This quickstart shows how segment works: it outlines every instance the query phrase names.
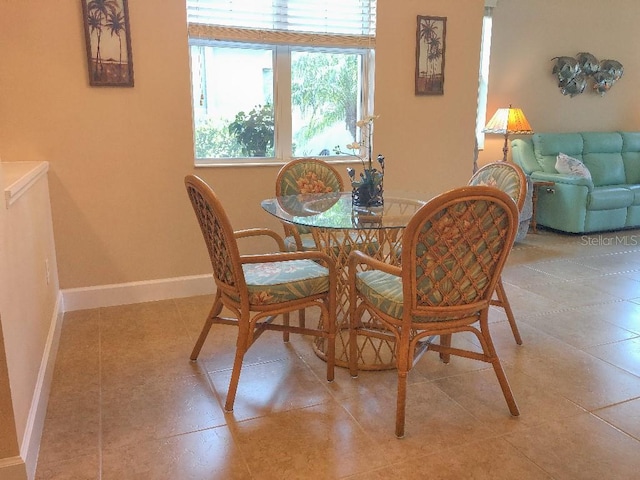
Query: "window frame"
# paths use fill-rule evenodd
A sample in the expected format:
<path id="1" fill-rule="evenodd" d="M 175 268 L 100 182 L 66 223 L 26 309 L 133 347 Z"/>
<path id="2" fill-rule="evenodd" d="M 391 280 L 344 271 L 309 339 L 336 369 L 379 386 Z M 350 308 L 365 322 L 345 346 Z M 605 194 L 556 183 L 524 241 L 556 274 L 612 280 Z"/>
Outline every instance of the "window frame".
<path id="1" fill-rule="evenodd" d="M 249 28 L 223 26 L 188 22 L 189 33 L 188 42 L 190 65 L 190 79 L 192 90 L 193 153 L 195 166 L 249 166 L 280 165 L 300 156 L 293 156 L 293 136 L 291 92 L 291 51 L 310 51 L 361 55 L 361 64 L 358 106 L 358 119 L 373 114 L 375 58 L 375 32 L 363 35 L 292 32 L 276 30 L 257 30 Z M 272 50 L 274 126 L 274 157 L 264 157 L 198 158 L 195 151 L 196 137 L 197 87 L 194 83 L 194 68 L 191 50 L 193 46 L 213 46 L 268 48 Z M 321 159 L 334 163 L 350 163 L 359 158 L 353 155 L 337 155 L 333 153 Z M 372 1 L 374 20 L 376 1 Z"/>
<path id="2" fill-rule="evenodd" d="M 484 149 L 485 133 L 483 132 L 487 119 L 488 88 L 489 84 L 490 58 L 493 22 L 493 10 L 495 7 L 495 0 L 487 0 L 485 6 L 483 17 L 479 70 L 479 77 L 476 120 L 476 129 L 475 133 L 478 151 Z"/>

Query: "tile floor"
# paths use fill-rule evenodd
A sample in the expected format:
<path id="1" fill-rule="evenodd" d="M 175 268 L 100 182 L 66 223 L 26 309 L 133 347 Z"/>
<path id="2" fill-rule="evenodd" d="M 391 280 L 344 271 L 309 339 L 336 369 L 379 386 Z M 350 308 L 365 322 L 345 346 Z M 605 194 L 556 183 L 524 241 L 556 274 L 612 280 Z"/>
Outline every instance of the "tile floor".
<path id="1" fill-rule="evenodd" d="M 400 441 L 394 437 L 396 372 L 362 372 L 356 380 L 340 367 L 332 384 L 324 381 L 324 364 L 312 353 L 309 339 L 295 336 L 287 345 L 276 332 L 267 332 L 250 351 L 242 374 L 234 413 L 222 413 L 234 350 L 234 328 L 221 326 L 212 331 L 197 364 L 187 359 L 211 303 L 211 297 L 189 298 L 66 313 L 37 468 L 37 479 L 388 479 L 636 479 L 640 470 L 640 231 L 588 236 L 561 235 L 543 230 L 515 246 L 503 277 L 525 343 L 517 347 L 501 310 L 491 310 L 492 333 L 521 411 L 520 418 L 511 417 L 490 366 L 454 356 L 449 366 L 440 363 L 437 354 L 427 352 L 411 373 L 407 410 L 407 436 Z M 473 341 L 460 335 L 458 342 Z"/>

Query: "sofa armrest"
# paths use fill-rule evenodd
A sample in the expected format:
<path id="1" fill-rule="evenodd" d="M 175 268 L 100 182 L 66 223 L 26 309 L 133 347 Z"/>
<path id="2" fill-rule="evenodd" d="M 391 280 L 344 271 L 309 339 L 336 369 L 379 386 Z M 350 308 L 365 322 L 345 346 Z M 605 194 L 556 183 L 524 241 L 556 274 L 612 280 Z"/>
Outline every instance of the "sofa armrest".
<path id="1" fill-rule="evenodd" d="M 539 171 L 531 173 L 531 179 L 534 181 L 551 181 L 557 184 L 561 184 L 581 186 L 586 186 L 590 192 L 594 186 L 592 180 L 579 176 L 554 173 L 550 173 Z"/>
<path id="2" fill-rule="evenodd" d="M 511 149 L 512 159 L 514 163 L 521 167 L 522 170 L 528 175 L 534 172 L 542 170 L 536 159 L 532 142 L 529 137 L 528 139 L 514 139 L 511 143 Z"/>

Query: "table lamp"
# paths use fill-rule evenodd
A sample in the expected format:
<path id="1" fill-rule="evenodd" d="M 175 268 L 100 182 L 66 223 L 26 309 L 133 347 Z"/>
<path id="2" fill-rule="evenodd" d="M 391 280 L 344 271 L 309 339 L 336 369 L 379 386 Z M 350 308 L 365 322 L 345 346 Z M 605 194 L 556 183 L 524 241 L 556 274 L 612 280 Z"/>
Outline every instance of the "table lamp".
<path id="1" fill-rule="evenodd" d="M 499 108 L 486 125 L 482 132 L 486 133 L 499 134 L 504 134 L 503 161 L 507 162 L 508 144 L 508 138 L 509 134 L 522 135 L 526 135 L 534 133 L 524 114 L 520 108 L 513 108 L 510 104 L 509 108 Z"/>

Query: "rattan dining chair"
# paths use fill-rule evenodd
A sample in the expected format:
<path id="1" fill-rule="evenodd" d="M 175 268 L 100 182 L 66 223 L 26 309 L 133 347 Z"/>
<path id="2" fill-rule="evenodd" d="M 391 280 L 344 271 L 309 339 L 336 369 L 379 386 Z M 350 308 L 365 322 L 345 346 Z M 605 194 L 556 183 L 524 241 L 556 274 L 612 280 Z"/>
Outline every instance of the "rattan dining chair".
<path id="1" fill-rule="evenodd" d="M 483 185 L 497 188 L 505 192 L 516 202 L 519 212 L 523 212 L 522 211 L 527 193 L 527 182 L 526 177 L 521 168 L 514 164 L 505 162 L 494 162 L 481 167 L 471 178 L 468 185 Z M 510 304 L 503 283 L 501 276 L 496 285 L 496 296 L 492 300 L 492 305 L 502 308 L 504 310 L 512 331 L 516 343 L 522 345 L 522 339 Z"/>
<path id="2" fill-rule="evenodd" d="M 340 192 L 344 190 L 343 180 L 336 168 L 327 162 L 316 158 L 308 157 L 293 160 L 285 164 L 280 170 L 276 178 L 275 192 L 277 197 L 293 195 Z M 341 268 L 343 264 L 346 265 L 348 252 L 352 248 L 361 248 L 372 254 L 379 248 L 379 243 L 375 241 L 369 241 L 365 246 L 357 233 L 347 234 L 343 232 L 335 232 L 335 242 L 331 246 L 335 249 L 333 253 L 340 264 L 336 268 Z M 285 235 L 284 241 L 286 250 L 291 251 L 298 250 L 307 251 L 317 250 L 318 246 L 309 228 L 301 225 L 293 225 L 286 222 L 282 222 Z M 305 326 L 306 315 L 304 310 L 300 310 L 298 316 L 300 326 Z M 350 240 L 345 242 L 344 235 L 351 235 Z M 323 247 L 328 248 L 328 244 Z"/>
<path id="3" fill-rule="evenodd" d="M 316 158 L 301 158 L 290 161 L 281 168 L 276 178 L 275 192 L 277 197 L 282 196 L 312 193 L 326 193 L 343 191 L 344 187 L 343 180 L 339 173 L 331 164 Z M 299 250 L 305 251 L 318 249 L 308 228 L 283 222 L 285 248 L 290 251 Z"/>
<path id="4" fill-rule="evenodd" d="M 187 191 L 203 235 L 213 269 L 216 291 L 213 305 L 190 356 L 192 361 L 196 361 L 212 325 L 217 324 L 236 325 L 238 329 L 235 357 L 225 407 L 226 411 L 232 412 L 244 357 L 247 351 L 265 330 L 282 331 L 286 342 L 289 333 L 305 334 L 326 338 L 327 381 L 334 381 L 335 345 L 336 273 L 334 264 L 326 254 L 317 251 L 303 252 L 285 252 L 282 238 L 270 229 L 248 229 L 234 232 L 222 205 L 216 195 L 206 182 L 194 175 L 187 175 L 184 180 Z M 237 239 L 254 235 L 264 235 L 275 239 L 281 252 L 257 255 L 240 255 Z M 292 326 L 289 321 L 290 312 L 317 306 L 320 310 L 319 327 L 315 329 Z M 220 316 L 224 307 L 232 313 L 231 317 Z M 281 324 L 275 321 L 282 314 Z"/>
<path id="5" fill-rule="evenodd" d="M 394 266 L 374 259 L 359 251 L 351 252 L 349 267 L 350 309 L 350 373 L 354 377 L 358 376 L 357 351 L 357 335 L 359 330 L 369 328 L 370 323 L 361 321 L 366 311 L 383 327 L 375 333 L 394 338 L 398 378 L 395 434 L 400 438 L 404 436 L 408 373 L 423 353 L 429 350 L 438 351 L 443 362 L 448 363 L 451 354 L 491 363 L 511 413 L 517 417 L 519 410 L 493 344 L 488 325 L 488 312 L 493 292 L 514 240 L 518 219 L 517 206 L 507 194 L 494 188 L 468 185 L 437 196 L 417 211 L 403 232 L 401 266 Z M 478 338 L 481 351 L 451 347 L 451 335 L 458 332 L 471 332 Z M 433 342 L 439 335 L 440 343 Z"/>

